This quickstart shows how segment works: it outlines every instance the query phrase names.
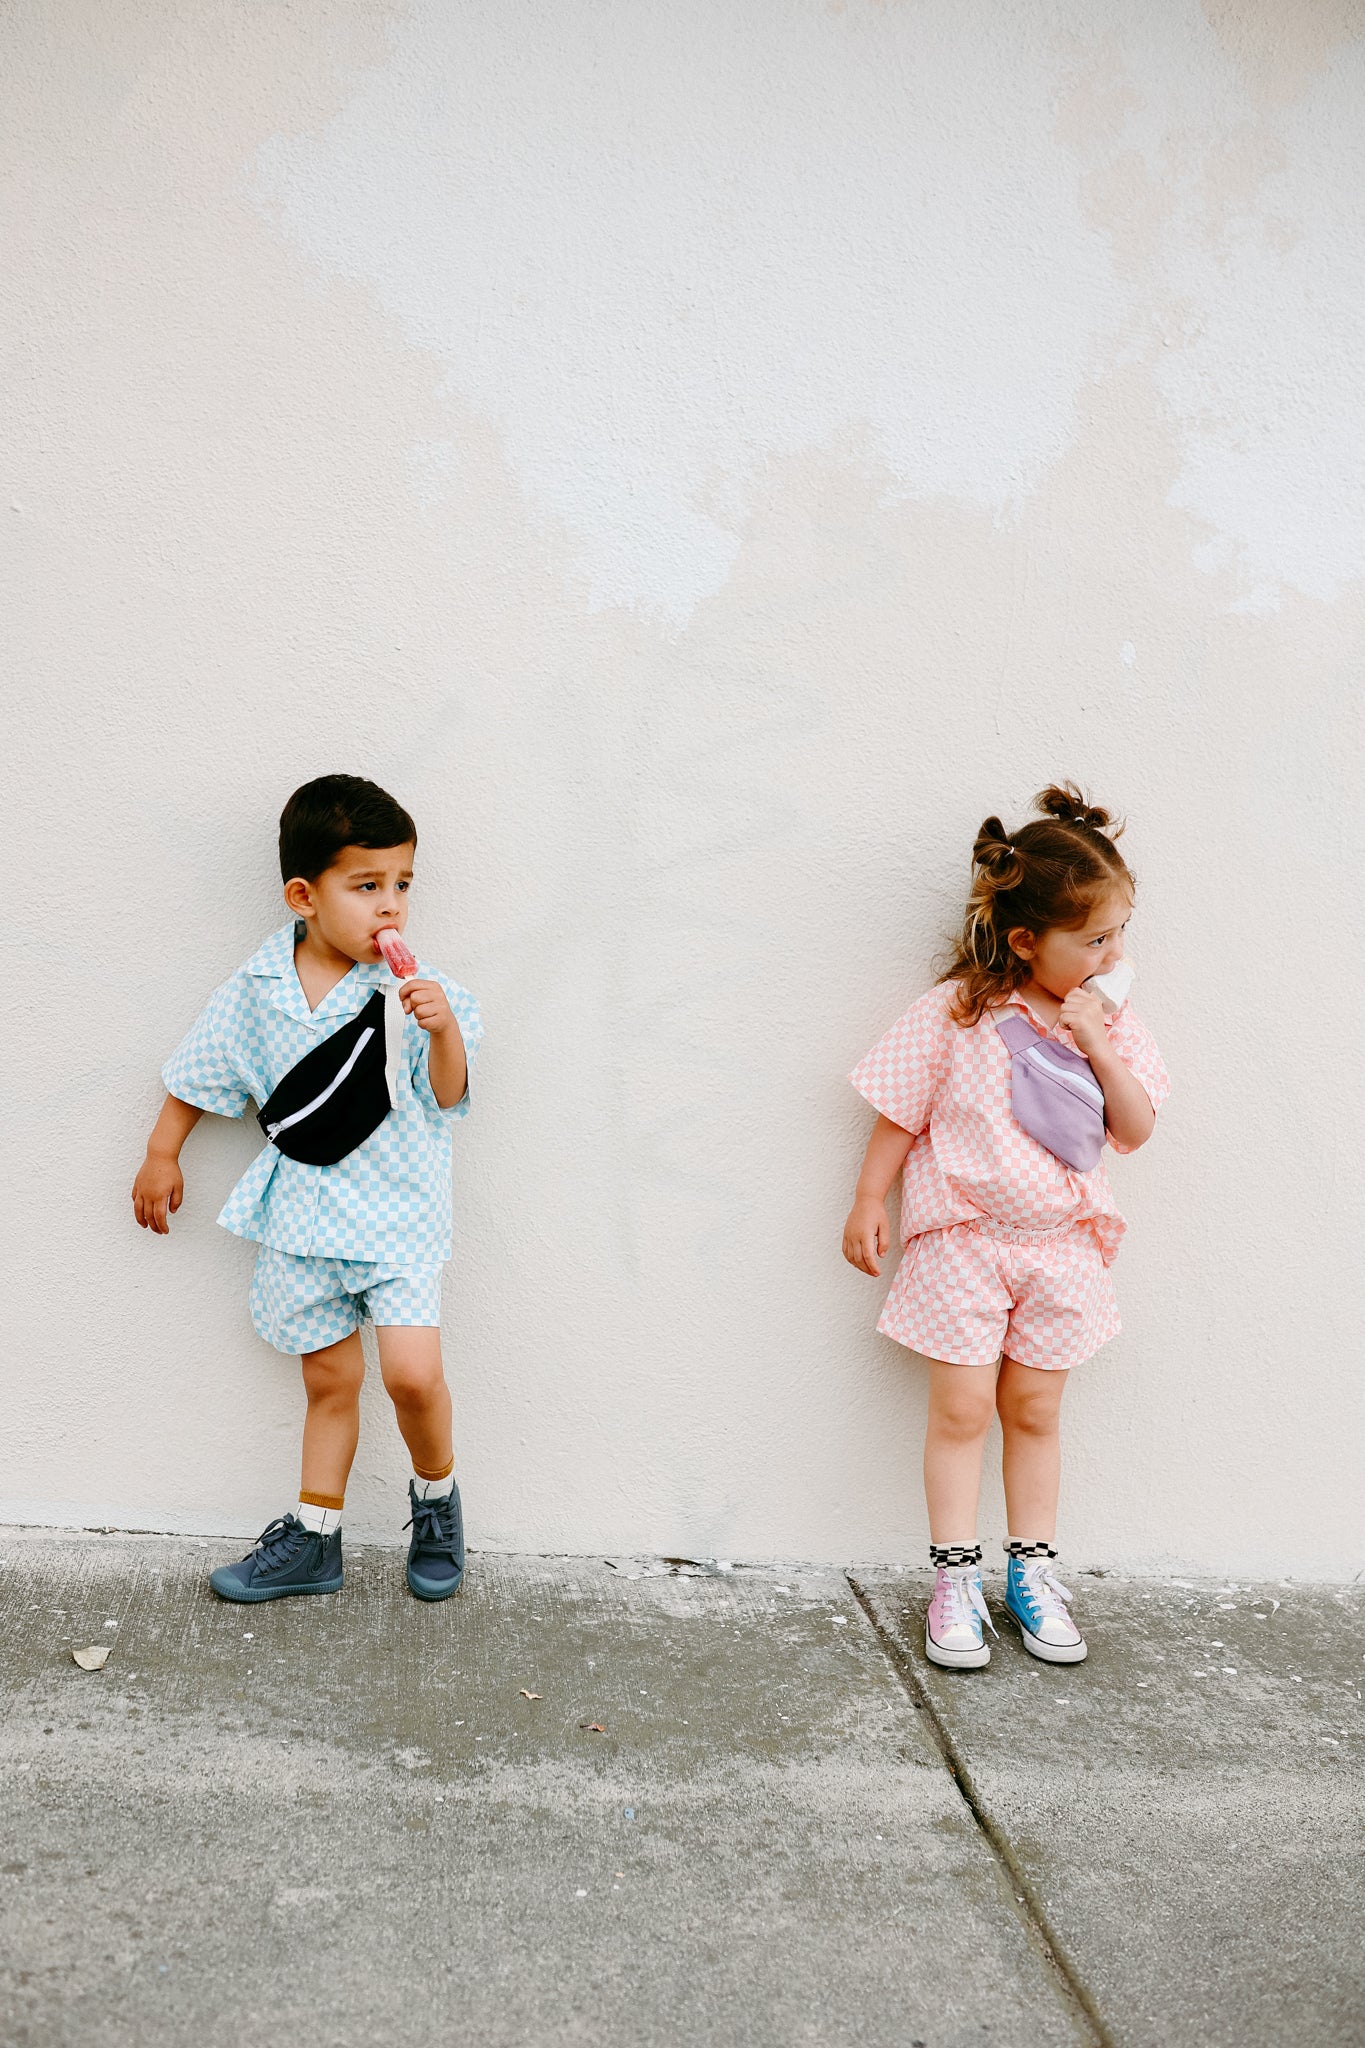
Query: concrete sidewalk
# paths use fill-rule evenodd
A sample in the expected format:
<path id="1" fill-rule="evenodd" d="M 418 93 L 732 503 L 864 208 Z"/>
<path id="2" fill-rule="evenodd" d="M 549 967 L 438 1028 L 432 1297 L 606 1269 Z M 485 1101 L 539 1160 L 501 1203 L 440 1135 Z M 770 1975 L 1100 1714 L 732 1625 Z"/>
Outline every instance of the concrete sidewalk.
<path id="1" fill-rule="evenodd" d="M 206 1591 L 205 1571 L 242 1545 L 8 1531 L 1 1545 L 0 2041 L 7 2048 L 257 2048 L 381 2048 L 424 2034 L 481 2048 L 533 2044 L 980 2047 L 1365 2044 L 1365 1975 L 1360 1962 L 1362 1602 L 1355 1594 L 1078 1583 L 1093 1656 L 1080 1669 L 1039 1669 L 1006 1634 L 988 1672 L 943 1677 L 919 1656 L 923 1575 L 744 1569 L 725 1576 L 618 1577 L 602 1561 L 473 1557 L 466 1592 L 442 1608 L 406 1596 L 400 1552 L 350 1550 L 340 1597 L 229 1608 Z M 85 1642 L 115 1645 L 103 1672 L 80 1672 L 69 1652 Z"/>

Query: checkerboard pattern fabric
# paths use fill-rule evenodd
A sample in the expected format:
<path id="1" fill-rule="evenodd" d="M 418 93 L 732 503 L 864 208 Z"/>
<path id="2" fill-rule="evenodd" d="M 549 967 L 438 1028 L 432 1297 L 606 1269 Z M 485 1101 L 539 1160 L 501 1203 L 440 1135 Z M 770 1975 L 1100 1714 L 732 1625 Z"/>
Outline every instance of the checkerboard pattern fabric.
<path id="1" fill-rule="evenodd" d="M 450 1257 L 452 1128 L 468 1111 L 469 1095 L 448 1111 L 437 1104 L 428 1075 L 428 1037 L 410 1016 L 405 1023 L 396 1105 L 375 1132 L 344 1160 L 324 1168 L 289 1159 L 267 1143 L 230 1194 L 217 1221 L 232 1233 L 297 1256 L 370 1261 L 411 1269 Z M 310 1012 L 294 966 L 293 922 L 271 935 L 253 957 L 217 990 L 163 1070 L 163 1082 L 171 1096 L 216 1114 L 240 1119 L 250 1103 L 263 1104 L 288 1070 L 363 1007 L 373 993 L 392 979 L 383 961 L 359 964 Z M 457 1020 L 471 1068 L 483 1033 L 477 1004 L 468 990 L 421 962 L 418 973 L 442 985 Z"/>
<path id="2" fill-rule="evenodd" d="M 250 1311 L 257 1333 L 277 1350 L 301 1356 L 344 1339 L 367 1320 L 378 1326 L 440 1327 L 441 1262 L 400 1270 L 379 1263 L 291 1255 L 264 1244 L 258 1253 L 250 1294 Z"/>
<path id="3" fill-rule="evenodd" d="M 1025 1366 L 1049 1370 L 1069 1369 L 1087 1362 L 1121 1328 L 1111 1278 L 1092 1227 L 1086 1224 L 1029 1238 L 1019 1231 L 998 1236 L 979 1224 L 967 1223 L 917 1236 L 906 1249 L 877 1326 L 880 1332 L 933 1360 L 971 1366 L 994 1364 L 1003 1354 Z"/>
<path id="4" fill-rule="evenodd" d="M 902 1171 L 901 1235 L 905 1241 L 985 1216 L 1029 1231 L 1089 1223 L 1106 1265 L 1115 1258 L 1125 1225 L 1112 1196 L 1102 1161 L 1087 1174 L 1070 1168 L 1021 1128 L 1011 1113 L 1011 1056 L 988 1013 L 970 1029 L 955 1024 L 948 1012 L 953 986 L 944 983 L 920 997 L 854 1069 L 849 1079 L 873 1106 L 915 1138 Z M 1106 1022 L 1111 1047 L 1133 1071 L 1158 1109 L 1170 1091 L 1166 1071 L 1151 1035 L 1127 1004 Z M 1011 1002 L 1044 1029 L 1020 995 Z M 1070 1033 L 1060 1027 L 1050 1035 L 1075 1049 Z"/>

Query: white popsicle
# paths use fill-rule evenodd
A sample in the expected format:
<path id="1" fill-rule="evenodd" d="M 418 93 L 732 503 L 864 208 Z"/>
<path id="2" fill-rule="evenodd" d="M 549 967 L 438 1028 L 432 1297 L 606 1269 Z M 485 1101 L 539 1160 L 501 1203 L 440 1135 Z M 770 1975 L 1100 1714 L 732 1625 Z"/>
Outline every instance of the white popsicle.
<path id="1" fill-rule="evenodd" d="M 1083 985 L 1086 989 L 1099 996 L 1106 1010 L 1113 1014 L 1121 1009 L 1129 994 L 1134 980 L 1134 970 L 1125 958 L 1119 961 L 1114 968 L 1105 973 L 1089 977 Z"/>

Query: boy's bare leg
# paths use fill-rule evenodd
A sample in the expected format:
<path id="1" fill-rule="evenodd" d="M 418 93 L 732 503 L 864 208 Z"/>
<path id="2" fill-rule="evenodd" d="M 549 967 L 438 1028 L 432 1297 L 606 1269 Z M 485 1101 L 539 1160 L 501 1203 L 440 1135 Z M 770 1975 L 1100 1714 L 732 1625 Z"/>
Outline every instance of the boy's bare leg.
<path id="1" fill-rule="evenodd" d="M 995 1392 L 1003 1433 L 1003 1475 L 1009 1535 L 1023 1542 L 1054 1542 L 1060 1479 L 1059 1411 L 1069 1373 L 1065 1370 L 1033 1369 L 1007 1357 L 1003 1360 Z"/>
<path id="2" fill-rule="evenodd" d="M 343 1498 L 359 1438 L 359 1397 L 366 1367 L 358 1331 L 338 1342 L 302 1357 L 302 1369 L 308 1405 L 304 1424 L 300 1493 L 324 1497 Z"/>
<path id="3" fill-rule="evenodd" d="M 414 1471 L 425 1477 L 443 1477 L 453 1464 L 452 1405 L 442 1366 L 439 1328 L 396 1326 L 380 1326 L 377 1331 L 382 1379 L 394 1405 L 397 1423 L 411 1457 Z"/>

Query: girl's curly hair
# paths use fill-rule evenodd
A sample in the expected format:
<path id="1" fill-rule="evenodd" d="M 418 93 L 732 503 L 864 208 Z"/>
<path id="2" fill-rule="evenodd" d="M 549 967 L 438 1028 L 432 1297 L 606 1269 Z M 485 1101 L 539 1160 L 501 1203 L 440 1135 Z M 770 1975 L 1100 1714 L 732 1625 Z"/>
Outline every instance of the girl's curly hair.
<path id="1" fill-rule="evenodd" d="M 1124 829 L 1104 810 L 1090 805 L 1074 784 L 1050 785 L 1035 798 L 1035 808 L 1044 814 L 1010 835 L 996 816 L 986 817 L 974 843 L 972 884 L 961 934 L 938 980 L 959 984 L 949 1008 L 955 1022 L 969 1027 L 1029 980 L 1031 966 L 1008 944 L 1008 932 L 1022 928 L 1037 936 L 1050 927 L 1081 927 L 1099 899 L 1116 885 L 1134 891 L 1135 880 L 1114 843 Z"/>

